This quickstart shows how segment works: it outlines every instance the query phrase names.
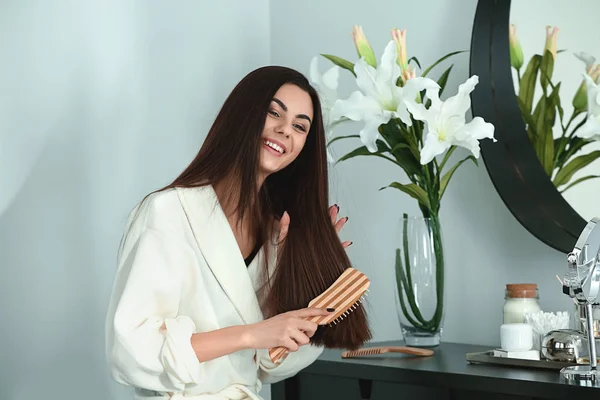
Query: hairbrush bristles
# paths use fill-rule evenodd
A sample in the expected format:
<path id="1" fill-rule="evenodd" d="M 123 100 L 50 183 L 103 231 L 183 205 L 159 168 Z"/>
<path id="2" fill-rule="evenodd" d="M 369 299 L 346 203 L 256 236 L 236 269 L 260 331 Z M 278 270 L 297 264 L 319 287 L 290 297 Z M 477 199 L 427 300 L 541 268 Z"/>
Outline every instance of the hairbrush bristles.
<path id="1" fill-rule="evenodd" d="M 307 319 L 320 325 L 336 325 L 347 317 L 358 308 L 370 286 L 370 281 L 364 274 L 353 268 L 347 268 L 333 284 L 326 290 L 309 303 L 309 307 L 322 308 L 333 308 L 335 311 L 329 315 L 318 316 Z M 287 354 L 287 348 L 283 347 L 278 347 L 269 350 L 269 354 L 272 361 L 276 363 L 280 362 Z"/>
<path id="2" fill-rule="evenodd" d="M 348 350 L 341 353 L 342 358 L 347 358 L 365 356 L 374 355 L 378 355 L 386 353 L 401 353 L 411 355 L 426 357 L 431 356 L 435 353 L 430 349 L 425 349 L 407 346 L 381 346 L 379 347 L 364 348 L 355 350 Z"/>
<path id="3" fill-rule="evenodd" d="M 364 355 L 374 355 L 381 354 L 382 350 L 378 348 L 374 349 L 365 349 L 352 351 L 344 352 L 342 355 L 343 358 L 349 358 Z"/>
<path id="4" fill-rule="evenodd" d="M 365 294 L 359 298 L 357 302 L 351 305 L 350 308 L 328 324 L 330 328 L 336 325 L 341 322 L 344 318 L 350 315 L 350 313 L 357 309 L 360 305 L 366 296 L 367 294 L 365 291 Z"/>

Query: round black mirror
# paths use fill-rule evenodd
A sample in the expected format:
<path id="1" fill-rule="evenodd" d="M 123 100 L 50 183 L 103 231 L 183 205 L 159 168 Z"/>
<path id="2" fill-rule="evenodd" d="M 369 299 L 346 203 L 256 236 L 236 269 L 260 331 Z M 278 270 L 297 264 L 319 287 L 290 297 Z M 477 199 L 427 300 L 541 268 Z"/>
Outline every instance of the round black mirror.
<path id="1" fill-rule="evenodd" d="M 586 221 L 561 192 L 543 165 L 528 135 L 527 126 L 518 101 L 510 58 L 509 31 L 511 20 L 511 0 L 479 0 L 473 26 L 471 45 L 470 74 L 478 75 L 480 79 L 478 89 L 471 94 L 473 113 L 494 124 L 496 129 L 497 143 L 486 141 L 481 142 L 482 157 L 495 188 L 508 208 L 520 223 L 531 233 L 540 240 L 559 251 L 567 253 L 572 250 L 579 236 L 586 225 Z M 591 184 L 600 189 L 600 181 L 590 180 Z M 585 68 L 581 67 L 580 71 L 574 72 L 580 79 Z M 592 198 L 593 202 L 600 205 L 600 201 Z M 539 52 L 543 53 L 543 41 Z M 529 57 L 525 57 L 526 68 Z"/>

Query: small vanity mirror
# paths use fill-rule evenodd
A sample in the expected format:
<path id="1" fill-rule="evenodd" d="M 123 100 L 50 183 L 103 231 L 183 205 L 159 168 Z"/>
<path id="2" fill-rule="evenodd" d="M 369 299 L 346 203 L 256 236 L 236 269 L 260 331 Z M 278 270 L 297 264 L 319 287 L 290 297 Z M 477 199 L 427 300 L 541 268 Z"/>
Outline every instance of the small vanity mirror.
<path id="1" fill-rule="evenodd" d="M 570 3 L 558 0 L 519 0 L 489 1 L 479 0 L 472 34 L 470 73 L 479 75 L 482 89 L 472 95 L 474 113 L 496 125 L 498 142 L 492 146 L 482 142 L 482 157 L 495 186 L 506 205 L 524 227 L 540 240 L 565 254 L 571 251 L 587 222 L 600 213 L 600 94 L 597 84 L 600 80 L 600 43 L 593 31 L 600 8 L 600 2 L 577 0 Z M 588 73 L 591 81 L 586 84 L 583 73 Z"/>
<path id="2" fill-rule="evenodd" d="M 577 241 L 574 248 L 567 256 L 567 271 L 563 280 L 563 292 L 576 301 L 578 305 L 585 307 L 585 313 L 587 340 L 589 351 L 589 365 L 581 365 L 566 367 L 561 370 L 561 375 L 569 381 L 586 383 L 591 382 L 596 386 L 600 386 L 600 372 L 597 367 L 597 353 L 594 327 L 593 306 L 600 302 L 600 218 L 595 217 L 588 222 Z"/>

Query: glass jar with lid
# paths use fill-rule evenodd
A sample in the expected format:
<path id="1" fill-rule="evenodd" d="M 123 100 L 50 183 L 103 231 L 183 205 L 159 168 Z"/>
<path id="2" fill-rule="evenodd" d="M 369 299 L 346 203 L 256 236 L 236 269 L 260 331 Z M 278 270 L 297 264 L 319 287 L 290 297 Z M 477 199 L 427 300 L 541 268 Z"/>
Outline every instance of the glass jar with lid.
<path id="1" fill-rule="evenodd" d="M 541 308 L 539 304 L 539 293 L 537 284 L 507 284 L 505 292 L 505 301 L 503 309 L 503 324 L 516 323 L 525 323 L 525 314 L 541 311 Z"/>

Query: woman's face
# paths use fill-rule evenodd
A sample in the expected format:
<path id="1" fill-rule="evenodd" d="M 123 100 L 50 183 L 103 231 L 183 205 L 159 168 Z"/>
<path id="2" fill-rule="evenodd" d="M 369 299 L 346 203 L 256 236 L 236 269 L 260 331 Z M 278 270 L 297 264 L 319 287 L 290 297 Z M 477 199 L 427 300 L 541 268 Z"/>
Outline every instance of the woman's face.
<path id="1" fill-rule="evenodd" d="M 260 173 L 263 179 L 269 175 L 283 169 L 296 159 L 304 146 L 310 129 L 313 117 L 313 105 L 309 94 L 294 84 L 284 84 L 276 93 L 269 106 L 262 136 L 263 141 L 260 156 Z"/>

